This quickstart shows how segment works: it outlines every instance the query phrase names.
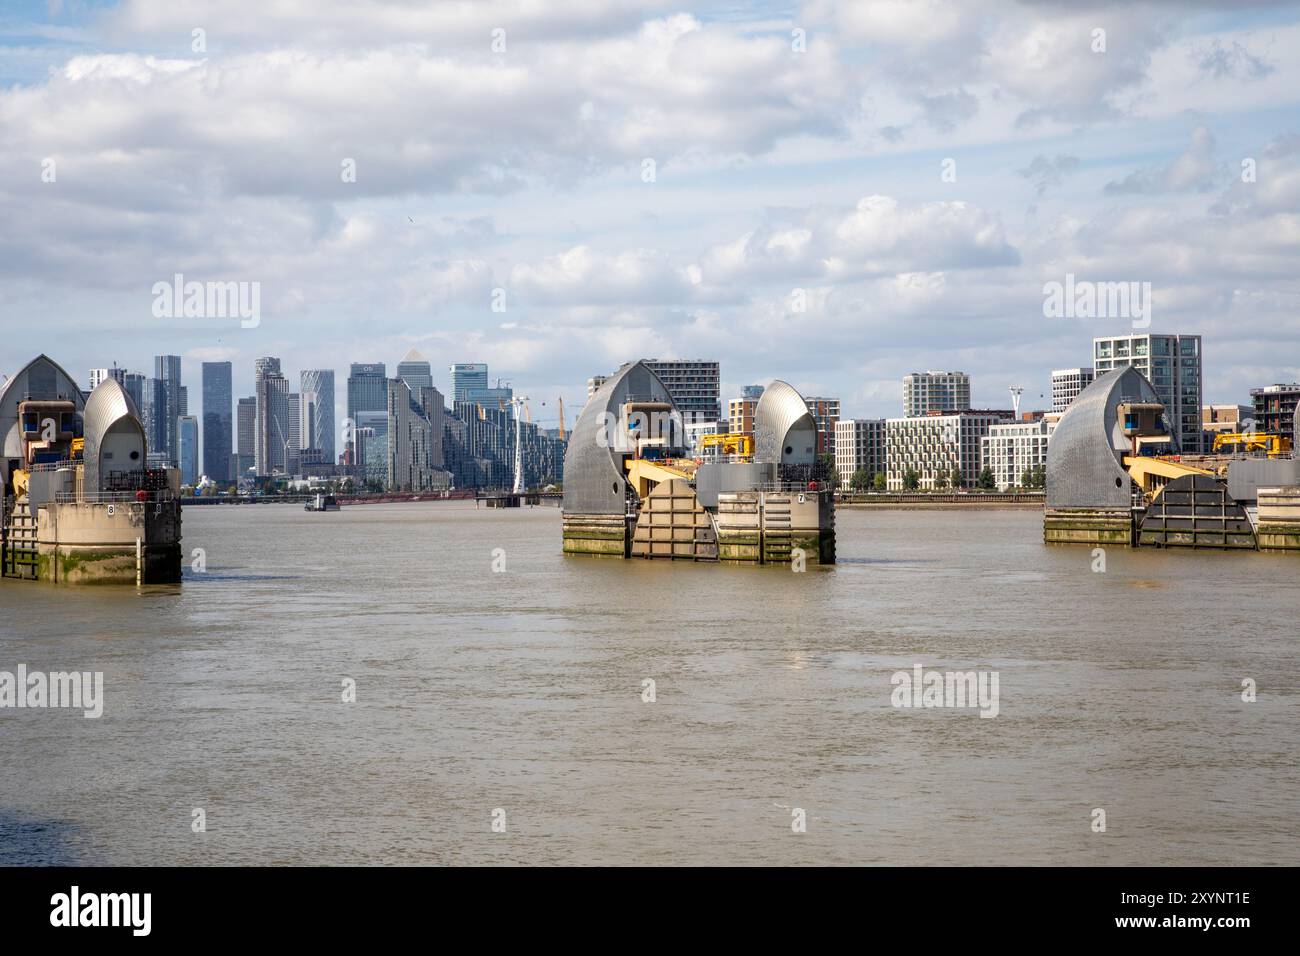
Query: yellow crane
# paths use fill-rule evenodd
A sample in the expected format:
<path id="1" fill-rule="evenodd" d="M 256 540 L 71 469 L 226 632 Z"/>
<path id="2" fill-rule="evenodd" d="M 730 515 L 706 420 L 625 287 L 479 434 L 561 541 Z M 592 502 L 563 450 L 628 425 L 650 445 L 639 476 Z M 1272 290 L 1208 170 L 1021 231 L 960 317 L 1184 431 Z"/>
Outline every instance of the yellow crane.
<path id="1" fill-rule="evenodd" d="M 710 434 L 702 436 L 700 442 L 702 448 L 720 447 L 722 454 L 746 457 L 752 457 L 753 451 L 753 436 L 748 433 L 723 433 L 719 434 Z"/>
<path id="2" fill-rule="evenodd" d="M 1291 455 L 1293 441 L 1289 437 L 1275 433 L 1236 432 L 1232 433 L 1225 432 L 1214 436 L 1213 452 L 1218 454 L 1221 450 L 1246 452 L 1265 451 L 1270 459 Z"/>

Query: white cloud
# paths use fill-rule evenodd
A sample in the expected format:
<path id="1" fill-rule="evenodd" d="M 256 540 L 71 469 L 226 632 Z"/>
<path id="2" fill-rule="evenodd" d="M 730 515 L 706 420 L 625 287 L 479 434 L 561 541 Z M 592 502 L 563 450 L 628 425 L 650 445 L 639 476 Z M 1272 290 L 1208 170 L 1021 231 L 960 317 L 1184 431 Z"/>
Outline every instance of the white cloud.
<path id="1" fill-rule="evenodd" d="M 1101 3 L 809 2 L 786 18 L 742 5 L 692 15 L 662 2 L 447 2 L 129 2 L 66 27 L 40 79 L 0 87 L 0 314 L 12 334 L 0 346 L 0 365 L 13 366 L 61 339 L 74 365 L 140 364 L 164 346 L 192 357 L 229 353 L 239 371 L 270 350 L 301 366 L 398 357 L 415 340 L 437 361 L 487 359 L 497 374 L 576 382 L 641 354 L 718 356 L 732 381 L 787 375 L 870 400 L 903 366 L 957 364 L 1010 381 L 1008 362 L 1083 362 L 1093 329 L 1041 323 L 1041 283 L 1064 273 L 1153 281 L 1161 325 L 1207 333 L 1207 379 L 1220 348 L 1232 376 L 1252 374 L 1247 343 L 1267 341 L 1275 353 L 1300 345 L 1294 263 L 1300 260 L 1300 147 L 1296 143 L 1300 29 L 1293 12 L 1242 13 L 1229 6 Z M 158 328 L 147 321 L 150 285 L 173 274 L 263 283 L 264 327 L 241 337 L 206 328 Z M 32 63 L 26 48 L 0 47 L 0 65 Z M 957 156 L 961 180 L 941 184 L 939 161 Z M 791 49 L 791 27 L 808 29 L 807 52 Z M 207 30 L 207 51 L 189 49 L 194 26 Z M 506 52 L 492 52 L 490 31 L 506 29 Z M 492 312 L 491 292 L 506 289 L 507 313 Z M 640 181 L 644 158 L 656 160 L 657 182 Z M 791 311 L 793 288 L 805 290 L 808 312 Z M 1106 29 L 1106 53 L 1092 52 L 1092 30 Z M 1244 157 L 1257 161 L 1254 182 L 1239 180 Z M 57 182 L 41 182 L 44 159 L 56 161 Z M 355 184 L 339 175 L 346 159 L 356 161 Z"/>
<path id="2" fill-rule="evenodd" d="M 1192 130 L 1189 148 L 1165 166 L 1136 170 L 1121 181 L 1108 183 L 1105 191 L 1111 194 L 1204 191 L 1222 183 L 1225 177 L 1225 166 L 1215 158 L 1215 138 L 1207 127 L 1199 125 Z"/>

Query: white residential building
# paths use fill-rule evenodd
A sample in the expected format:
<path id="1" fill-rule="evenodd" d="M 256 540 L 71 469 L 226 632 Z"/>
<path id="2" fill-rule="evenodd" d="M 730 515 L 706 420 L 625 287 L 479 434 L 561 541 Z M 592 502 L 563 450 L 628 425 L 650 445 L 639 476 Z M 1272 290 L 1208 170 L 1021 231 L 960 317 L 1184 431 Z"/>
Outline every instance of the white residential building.
<path id="1" fill-rule="evenodd" d="M 903 378 L 903 413 L 905 417 L 917 417 L 937 412 L 965 410 L 970 408 L 971 400 L 970 377 L 966 372 L 928 371 L 910 373 Z"/>
<path id="2" fill-rule="evenodd" d="M 842 485 L 847 487 L 854 473 L 860 469 L 865 470 L 871 476 L 885 471 L 885 423 L 883 419 L 848 419 L 835 422 L 835 463 Z"/>
<path id="3" fill-rule="evenodd" d="M 1095 370 L 1090 367 L 1052 370 L 1051 377 L 1052 411 L 1056 413 L 1064 412 L 1075 398 L 1094 380 Z"/>
<path id="4" fill-rule="evenodd" d="M 1008 422 L 992 425 L 982 440 L 981 467 L 990 467 L 999 492 L 1010 488 L 1023 486 L 1025 472 L 1040 466 L 1046 468 L 1048 445 L 1057 420 L 1040 419 L 1036 421 Z"/>
<path id="5" fill-rule="evenodd" d="M 887 488 L 892 491 L 903 490 L 905 476 L 909 469 L 917 472 L 921 488 L 935 488 L 937 475 L 944 471 L 949 477 L 949 487 L 955 470 L 964 486 L 972 486 L 977 482 L 981 466 L 982 440 L 992 426 L 1008 420 L 1007 412 L 965 411 L 947 415 L 935 415 L 889 419 L 885 423 L 886 465 Z"/>

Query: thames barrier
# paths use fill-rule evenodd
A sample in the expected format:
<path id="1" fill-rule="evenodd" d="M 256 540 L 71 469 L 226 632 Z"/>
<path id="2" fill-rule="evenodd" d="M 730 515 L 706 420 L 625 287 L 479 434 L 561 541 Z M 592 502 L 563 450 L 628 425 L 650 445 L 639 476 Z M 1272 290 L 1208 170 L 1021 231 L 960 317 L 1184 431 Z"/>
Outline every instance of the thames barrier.
<path id="1" fill-rule="evenodd" d="M 148 584 L 177 582 L 181 577 L 179 471 L 174 468 L 149 468 L 146 433 L 132 398 L 118 381 L 108 377 L 86 398 L 66 370 L 42 354 L 0 386 L 0 439 L 4 440 L 0 471 L 3 507 L 0 512 L 0 571 L 5 577 L 73 584 Z"/>
<path id="2" fill-rule="evenodd" d="M 643 361 L 623 365 L 588 401 L 572 432 L 564 460 L 563 551 L 569 554 L 714 562 L 827 565 L 835 563 L 835 514 L 833 493 L 818 456 L 816 422 L 801 395 L 787 383 L 777 380 L 765 389 L 755 408 L 753 432 L 702 436 L 701 445 L 717 453 L 708 459 L 688 457 L 684 418 L 661 380 Z"/>
<path id="3" fill-rule="evenodd" d="M 1300 462 L 1291 456 L 1289 442 L 1279 436 L 1244 435 L 1237 443 L 1241 450 L 1209 455 L 1181 455 L 1154 387 L 1136 368 L 1128 367 L 1102 374 L 1078 396 L 1063 415 L 1052 438 L 1047 458 L 1044 539 L 1047 543 L 1234 550 L 1300 551 Z"/>

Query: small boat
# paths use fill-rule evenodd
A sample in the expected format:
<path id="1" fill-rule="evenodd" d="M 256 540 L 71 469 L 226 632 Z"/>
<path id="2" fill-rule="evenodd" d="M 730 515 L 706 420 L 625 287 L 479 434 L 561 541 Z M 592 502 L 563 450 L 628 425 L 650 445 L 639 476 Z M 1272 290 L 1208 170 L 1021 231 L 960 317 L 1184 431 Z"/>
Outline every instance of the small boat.
<path id="1" fill-rule="evenodd" d="M 339 511 L 340 507 L 334 495 L 317 494 L 313 500 L 307 502 L 304 507 L 307 512 L 314 512 Z"/>

